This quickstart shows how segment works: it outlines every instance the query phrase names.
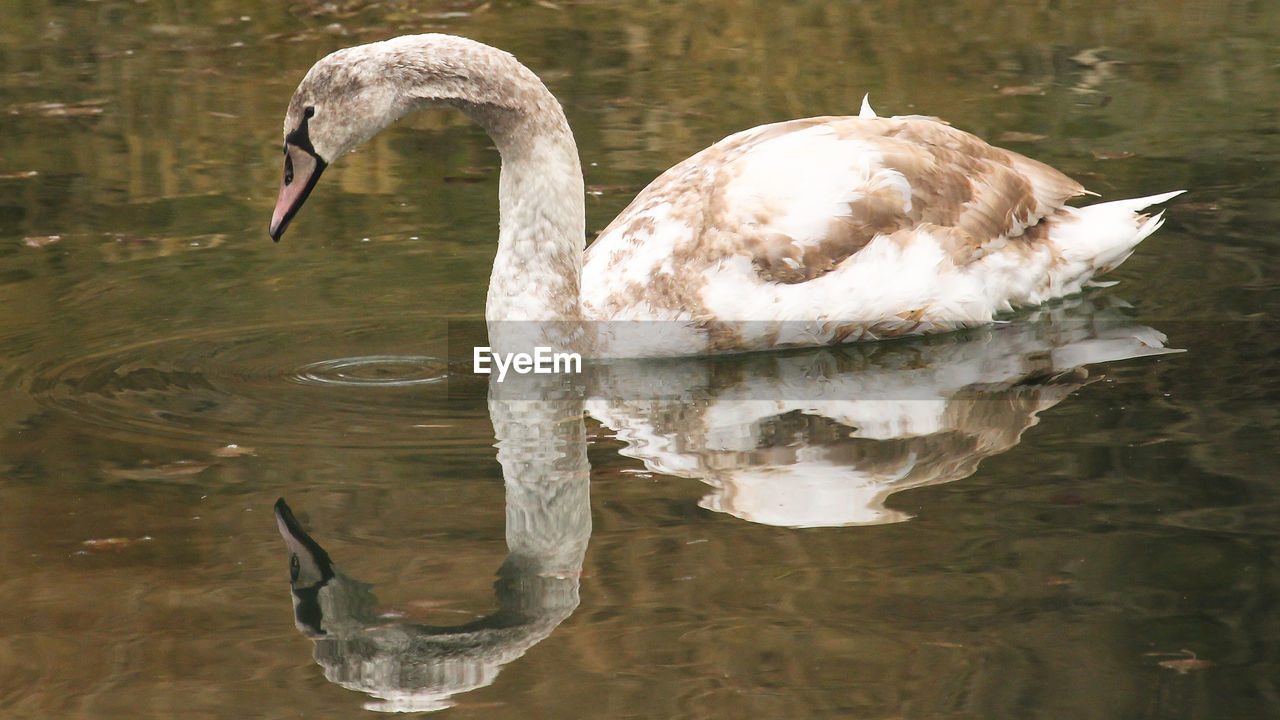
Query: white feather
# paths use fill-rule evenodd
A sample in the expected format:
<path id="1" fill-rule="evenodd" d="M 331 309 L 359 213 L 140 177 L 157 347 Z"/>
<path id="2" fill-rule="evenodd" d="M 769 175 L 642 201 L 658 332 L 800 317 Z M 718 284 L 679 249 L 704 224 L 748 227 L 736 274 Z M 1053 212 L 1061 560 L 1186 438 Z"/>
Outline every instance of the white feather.
<path id="1" fill-rule="evenodd" d="M 860 109 L 859 117 L 864 118 L 873 118 L 878 117 L 872 108 L 869 102 L 869 92 L 863 96 Z"/>

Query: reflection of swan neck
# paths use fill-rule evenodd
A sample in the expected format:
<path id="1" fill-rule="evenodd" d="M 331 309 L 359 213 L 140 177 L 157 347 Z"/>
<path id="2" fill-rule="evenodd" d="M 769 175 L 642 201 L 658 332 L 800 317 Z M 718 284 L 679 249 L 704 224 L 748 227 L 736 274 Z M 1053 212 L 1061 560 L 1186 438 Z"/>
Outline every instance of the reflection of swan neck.
<path id="1" fill-rule="evenodd" d="M 499 571 L 495 587 L 499 608 L 495 613 L 463 626 L 439 627 L 397 622 L 373 613 L 376 601 L 368 585 L 349 578 L 330 563 L 328 554 L 300 527 L 282 500 L 277 505 L 277 520 L 291 556 L 296 621 L 300 631 L 316 640 L 315 659 L 324 667 L 327 679 L 381 699 L 365 707 L 376 710 L 425 711 L 449 707 L 453 695 L 493 683 L 503 665 L 516 659 L 548 635 L 577 608 L 579 600 L 579 576 L 591 529 L 585 440 L 580 398 L 548 401 L 491 401 L 490 406 L 505 480 L 508 556 Z"/>
<path id="2" fill-rule="evenodd" d="M 507 498 L 506 510 L 507 540 L 512 557 L 523 557 L 538 567 L 536 572 L 544 575 L 578 574 L 591 528 L 588 491 L 589 475 L 581 400 L 571 395 L 562 399 L 536 400 L 504 399 L 491 392 L 489 404 L 497 444 L 497 458 L 503 469 Z"/>

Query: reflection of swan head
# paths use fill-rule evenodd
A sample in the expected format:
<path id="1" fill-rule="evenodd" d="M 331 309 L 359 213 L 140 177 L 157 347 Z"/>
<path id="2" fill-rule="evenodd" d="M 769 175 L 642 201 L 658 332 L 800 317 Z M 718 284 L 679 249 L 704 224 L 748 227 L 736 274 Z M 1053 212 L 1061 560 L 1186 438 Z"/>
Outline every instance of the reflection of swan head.
<path id="1" fill-rule="evenodd" d="M 347 577 L 333 565 L 327 552 L 307 534 L 282 498 L 275 505 L 276 524 L 290 552 L 289 564 L 296 628 L 316 642 L 314 658 L 325 670 L 326 678 L 349 689 L 365 692 L 381 701 L 367 704 L 367 709 L 393 711 L 432 711 L 451 706 L 450 695 L 490 684 L 498 670 L 475 662 L 450 663 L 433 669 L 429 677 L 411 677 L 418 673 L 416 658 L 405 658 L 404 647 L 412 642 L 412 627 L 399 626 L 373 612 L 376 601 L 369 585 Z"/>
<path id="2" fill-rule="evenodd" d="M 277 527 L 289 550 L 290 584 L 294 600 L 295 622 L 299 631 L 310 637 L 322 637 L 337 629 L 332 626 L 338 618 L 359 616 L 364 619 L 373 603 L 366 598 L 368 587 L 359 588 L 347 577 L 338 577 L 337 572 L 327 552 L 306 533 L 284 500 L 280 497 L 274 507 Z"/>
<path id="3" fill-rule="evenodd" d="M 376 711 L 415 712 L 438 710 L 453 705 L 452 696 L 492 684 L 505 664 L 517 658 L 548 635 L 575 609 L 578 603 L 578 574 L 572 573 L 548 574 L 536 553 L 512 552 L 500 570 L 496 588 L 500 610 L 475 622 L 453 627 L 439 627 L 404 622 L 377 614 L 370 585 L 349 578 L 333 565 L 327 552 L 304 531 L 282 498 L 275 505 L 277 525 L 290 553 L 290 574 L 296 627 L 315 642 L 314 658 L 330 681 L 376 698 L 364 706 Z M 566 515 L 558 519 L 577 523 L 577 519 Z"/>

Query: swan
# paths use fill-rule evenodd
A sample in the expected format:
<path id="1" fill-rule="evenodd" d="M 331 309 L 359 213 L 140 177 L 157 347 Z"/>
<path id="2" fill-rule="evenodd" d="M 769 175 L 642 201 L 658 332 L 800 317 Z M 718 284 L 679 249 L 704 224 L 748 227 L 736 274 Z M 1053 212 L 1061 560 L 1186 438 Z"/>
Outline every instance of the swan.
<path id="1" fill-rule="evenodd" d="M 1183 191 L 1074 207 L 1065 201 L 1087 193 L 1081 184 L 1043 163 L 991 145 L 936 118 L 917 116 L 878 117 L 864 97 L 858 116 L 797 119 L 741 130 L 663 172 L 585 249 L 584 180 L 575 141 L 560 104 L 535 74 L 510 54 L 470 39 L 423 33 L 347 48 L 324 57 L 308 71 L 290 101 L 284 123 L 284 171 L 268 233 L 278 241 L 329 165 L 407 113 L 431 106 L 457 107 L 485 129 L 501 153 L 499 236 L 484 311 L 492 339 L 497 325 L 542 323 L 539 339 L 594 357 L 685 355 L 819 345 L 946 331 L 991 322 L 1000 313 L 1080 292 L 1093 278 L 1114 268 L 1163 223 L 1162 214 L 1142 214 Z"/>

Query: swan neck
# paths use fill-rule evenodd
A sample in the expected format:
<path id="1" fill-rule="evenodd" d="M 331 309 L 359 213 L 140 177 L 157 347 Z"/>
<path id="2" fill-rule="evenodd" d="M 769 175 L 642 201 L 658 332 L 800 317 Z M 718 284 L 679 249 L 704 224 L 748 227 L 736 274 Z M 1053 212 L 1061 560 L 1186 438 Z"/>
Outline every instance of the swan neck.
<path id="1" fill-rule="evenodd" d="M 471 41 L 456 41 L 454 59 L 444 65 L 451 71 L 431 74 L 434 79 L 415 91 L 429 103 L 453 105 L 481 125 L 493 140 L 501 156 L 499 240 L 486 303 L 487 321 L 579 321 L 582 258 L 585 247 L 584 184 L 576 143 L 560 103 L 535 74 L 509 54 Z"/>
<path id="2" fill-rule="evenodd" d="M 295 127 L 310 117 L 317 154 L 331 162 L 401 117 L 425 107 L 450 106 L 459 109 L 484 128 L 501 154 L 499 239 L 486 306 L 488 321 L 579 321 L 582 255 L 585 247 L 583 177 L 574 138 L 560 104 L 538 77 L 510 54 L 474 41 L 447 35 L 430 34 L 403 37 L 335 52 L 313 67 L 292 101 L 285 127 Z M 323 108 L 333 96 L 341 97 L 345 110 L 337 121 Z"/>
<path id="3" fill-rule="evenodd" d="M 580 284 L 585 243 L 583 182 L 576 146 L 562 113 L 558 127 L 544 123 L 518 124 L 499 145 L 502 163 L 499 190 L 500 217 L 498 245 L 491 274 L 486 309 L 488 321 L 580 321 Z"/>

